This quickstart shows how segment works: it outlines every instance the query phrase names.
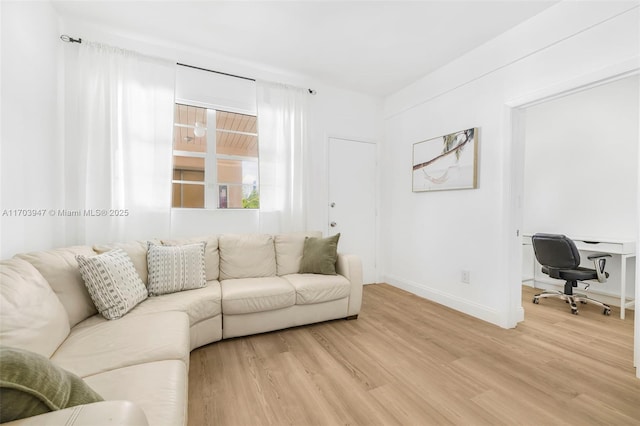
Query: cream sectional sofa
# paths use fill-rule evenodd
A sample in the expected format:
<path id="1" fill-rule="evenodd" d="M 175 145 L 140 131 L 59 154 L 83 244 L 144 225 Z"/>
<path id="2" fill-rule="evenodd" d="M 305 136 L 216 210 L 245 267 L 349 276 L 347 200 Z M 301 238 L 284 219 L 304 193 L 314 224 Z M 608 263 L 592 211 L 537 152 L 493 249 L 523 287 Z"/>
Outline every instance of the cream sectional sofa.
<path id="1" fill-rule="evenodd" d="M 1 264 L 0 344 L 28 350 L 48 357 L 55 364 L 79 376 L 105 400 L 7 423 L 25 425 L 56 424 L 119 424 L 186 425 L 189 357 L 191 350 L 224 339 L 339 318 L 356 318 L 360 310 L 362 295 L 362 267 L 358 256 L 338 254 L 336 266 L 337 275 L 299 274 L 305 236 L 320 237 L 320 232 L 275 235 L 256 234 L 211 236 L 193 239 L 154 241 L 169 246 L 205 241 L 205 287 L 147 298 L 119 320 L 108 320 L 98 314 L 81 277 L 76 260 L 76 255 L 93 256 L 119 247 L 129 255 L 143 283 L 147 283 L 147 241 L 141 241 L 100 246 L 77 246 L 17 255 Z"/>

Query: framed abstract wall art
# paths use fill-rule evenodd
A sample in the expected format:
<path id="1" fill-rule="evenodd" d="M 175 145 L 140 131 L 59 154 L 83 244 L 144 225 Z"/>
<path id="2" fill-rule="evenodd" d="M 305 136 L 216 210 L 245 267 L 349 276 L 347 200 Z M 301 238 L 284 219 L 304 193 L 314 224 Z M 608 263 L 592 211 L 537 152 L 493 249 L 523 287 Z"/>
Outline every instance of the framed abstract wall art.
<path id="1" fill-rule="evenodd" d="M 413 172 L 412 184 L 414 192 L 463 189 L 472 189 L 477 188 L 477 162 L 478 128 L 471 128 L 413 144 Z"/>

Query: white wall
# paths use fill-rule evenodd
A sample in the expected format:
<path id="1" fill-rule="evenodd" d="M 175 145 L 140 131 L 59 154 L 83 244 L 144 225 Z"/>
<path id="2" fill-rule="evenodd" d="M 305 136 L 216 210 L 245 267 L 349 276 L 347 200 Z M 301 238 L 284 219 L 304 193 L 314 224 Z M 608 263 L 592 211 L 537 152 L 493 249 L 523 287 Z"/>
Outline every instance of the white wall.
<path id="1" fill-rule="evenodd" d="M 639 76 L 632 76 L 525 109 L 525 155 L 523 219 L 523 231 L 529 234 L 537 232 L 562 233 L 571 236 L 634 239 L 637 231 L 637 165 L 639 113 Z"/>
<path id="2" fill-rule="evenodd" d="M 63 208 L 62 191 L 62 159 L 59 97 L 58 99 L 59 55 L 60 44 L 57 15 L 48 2 L 0 2 L 1 14 L 1 120 L 2 124 L 0 154 L 1 161 L 0 208 L 0 258 L 7 258 L 20 251 L 44 249 L 64 244 L 64 219 L 49 216 L 49 209 Z M 44 217 L 14 217 L 16 209 L 44 209 Z"/>
<path id="3" fill-rule="evenodd" d="M 385 123 L 382 159 L 383 205 L 381 222 L 393 225 L 383 228 L 384 268 L 386 281 L 467 313 L 505 327 L 514 326 L 511 315 L 511 294 L 520 281 L 509 282 L 506 262 L 517 238 L 515 229 L 508 226 L 511 201 L 510 130 L 506 124 L 505 105 L 517 99 L 603 69 L 638 58 L 638 11 L 636 2 L 562 2 L 391 96 L 385 100 Z M 479 127 L 479 189 L 471 190 L 411 193 L 411 147 L 413 143 L 470 127 Z M 461 283 L 462 269 L 470 271 L 470 284 Z"/>

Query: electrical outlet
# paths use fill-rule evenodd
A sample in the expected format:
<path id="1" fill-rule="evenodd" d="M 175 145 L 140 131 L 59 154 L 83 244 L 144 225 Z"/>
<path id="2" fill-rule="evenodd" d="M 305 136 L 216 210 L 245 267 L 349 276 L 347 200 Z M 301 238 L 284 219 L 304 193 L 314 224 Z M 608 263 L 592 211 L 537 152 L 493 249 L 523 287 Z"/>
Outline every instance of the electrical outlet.
<path id="1" fill-rule="evenodd" d="M 461 282 L 464 283 L 469 284 L 470 282 L 470 271 L 466 270 L 462 270 L 461 273 Z"/>

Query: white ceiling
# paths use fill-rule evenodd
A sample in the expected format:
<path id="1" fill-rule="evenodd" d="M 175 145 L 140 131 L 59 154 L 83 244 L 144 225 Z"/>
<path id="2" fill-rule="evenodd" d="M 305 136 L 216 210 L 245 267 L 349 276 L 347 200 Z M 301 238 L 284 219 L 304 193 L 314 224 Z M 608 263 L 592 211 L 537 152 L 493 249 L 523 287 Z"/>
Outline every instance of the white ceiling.
<path id="1" fill-rule="evenodd" d="M 69 17 L 120 29 L 143 36 L 198 47 L 213 52 L 304 75 L 332 85 L 383 96 L 398 90 L 555 4 L 559 0 L 443 1 L 157 1 L 52 1 L 62 17 Z"/>

